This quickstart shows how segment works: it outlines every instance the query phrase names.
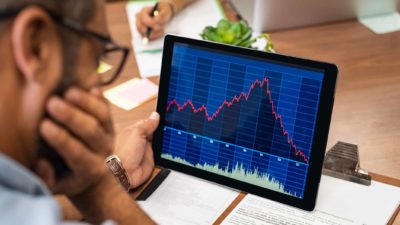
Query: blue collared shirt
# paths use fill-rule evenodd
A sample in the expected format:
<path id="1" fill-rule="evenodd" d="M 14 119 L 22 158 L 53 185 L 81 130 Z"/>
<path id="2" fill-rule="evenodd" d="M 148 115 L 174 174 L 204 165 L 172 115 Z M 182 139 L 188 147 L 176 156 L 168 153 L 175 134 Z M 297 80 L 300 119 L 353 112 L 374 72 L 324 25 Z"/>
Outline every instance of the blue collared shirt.
<path id="1" fill-rule="evenodd" d="M 62 222 L 61 217 L 60 208 L 48 189 L 44 184 L 35 174 L 28 170 L 17 162 L 0 153 L 0 224 L 5 224 L 10 225 L 14 224 L 23 225 L 68 225 L 81 225 L 87 223 L 77 222 Z M 110 222 L 104 223 L 109 225 L 115 223 Z"/>

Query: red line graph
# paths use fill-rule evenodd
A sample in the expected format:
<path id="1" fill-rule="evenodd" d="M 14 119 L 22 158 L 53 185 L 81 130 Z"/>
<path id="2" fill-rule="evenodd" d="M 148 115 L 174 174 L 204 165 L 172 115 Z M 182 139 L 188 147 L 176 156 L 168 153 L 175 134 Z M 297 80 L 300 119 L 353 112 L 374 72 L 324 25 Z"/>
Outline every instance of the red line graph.
<path id="1" fill-rule="evenodd" d="M 228 108 L 234 104 L 239 102 L 243 99 L 247 101 L 253 90 L 257 85 L 262 89 L 266 85 L 266 89 L 268 96 L 270 106 L 271 104 L 272 113 L 274 116 L 275 120 L 279 121 L 281 130 L 283 134 L 287 137 L 287 142 L 291 145 L 294 150 L 296 155 L 300 155 L 306 163 L 308 161 L 306 155 L 300 150 L 296 146 L 293 141 L 289 136 L 288 130 L 286 131 L 282 122 L 282 116 L 276 113 L 275 106 L 271 96 L 271 93 L 269 87 L 269 82 L 268 78 L 264 78 L 264 80 L 260 81 L 258 79 L 254 81 L 251 85 L 249 90 L 247 93 L 241 92 L 239 96 L 234 96 L 231 101 L 224 100 L 224 101 L 210 117 L 210 115 L 205 105 L 204 104 L 198 108 L 195 107 L 191 100 L 188 100 L 182 104 L 182 105 L 178 103 L 176 99 L 171 100 L 168 105 L 166 109 L 167 113 L 171 108 L 171 107 L 176 106 L 178 111 L 183 111 L 186 107 L 190 106 L 194 114 L 195 113 L 204 112 L 205 116 L 209 122 L 217 117 L 224 107 Z"/>

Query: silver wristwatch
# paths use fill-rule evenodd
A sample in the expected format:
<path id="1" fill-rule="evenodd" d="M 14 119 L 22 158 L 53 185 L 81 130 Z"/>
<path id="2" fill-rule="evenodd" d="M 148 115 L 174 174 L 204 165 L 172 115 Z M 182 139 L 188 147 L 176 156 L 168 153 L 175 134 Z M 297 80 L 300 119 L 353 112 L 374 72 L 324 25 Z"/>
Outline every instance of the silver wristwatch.
<path id="1" fill-rule="evenodd" d="M 115 155 L 111 155 L 106 158 L 105 162 L 108 167 L 113 174 L 119 181 L 124 188 L 125 190 L 129 192 L 131 189 L 131 184 L 130 184 L 128 176 L 123 166 L 121 161 L 118 156 Z"/>

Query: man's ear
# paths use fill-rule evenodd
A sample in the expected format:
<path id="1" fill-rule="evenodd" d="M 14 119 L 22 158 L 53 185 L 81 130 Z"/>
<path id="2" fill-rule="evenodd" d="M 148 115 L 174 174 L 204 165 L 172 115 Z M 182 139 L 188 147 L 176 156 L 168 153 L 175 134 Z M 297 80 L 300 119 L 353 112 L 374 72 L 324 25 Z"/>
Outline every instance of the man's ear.
<path id="1" fill-rule="evenodd" d="M 11 31 L 11 40 L 13 47 L 13 53 L 17 68 L 25 82 L 41 82 L 50 78 L 54 81 L 50 83 L 57 83 L 60 77 L 62 65 L 62 47 L 59 33 L 56 25 L 46 11 L 36 6 L 32 6 L 24 9 L 18 14 L 13 23 Z"/>

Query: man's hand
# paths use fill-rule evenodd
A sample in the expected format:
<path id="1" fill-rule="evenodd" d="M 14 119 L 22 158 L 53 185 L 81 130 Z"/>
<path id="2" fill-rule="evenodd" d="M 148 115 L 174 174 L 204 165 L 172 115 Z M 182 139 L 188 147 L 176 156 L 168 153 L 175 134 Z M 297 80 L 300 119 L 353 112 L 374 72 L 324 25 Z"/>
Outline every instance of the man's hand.
<path id="1" fill-rule="evenodd" d="M 88 222 L 98 224 L 105 220 L 111 219 L 120 224 L 155 224 L 135 203 L 113 176 L 105 164 L 105 158 L 112 153 L 114 148 L 112 124 L 108 104 L 98 89 L 94 89 L 89 93 L 77 88 L 73 88 L 67 91 L 63 99 L 56 97 L 51 98 L 47 105 L 47 110 L 54 120 L 44 119 L 40 127 L 40 132 L 45 139 L 66 162 L 72 171 L 72 176 L 58 180 L 50 179 L 52 168 L 46 160 L 41 160 L 36 167 L 36 172 L 43 178 L 53 191 L 67 195 L 73 204 Z M 142 153 L 131 157 L 142 157 L 135 168 L 143 167 L 146 172 L 149 164 L 152 168 L 153 163 L 144 163 L 150 155 L 147 150 Z M 150 137 L 150 130 L 141 129 L 139 124 L 133 133 L 140 134 Z M 145 142 L 139 142 L 143 139 L 137 139 L 138 143 L 144 150 L 149 148 Z M 146 160 L 142 159 L 144 152 L 146 156 Z M 131 143 L 134 147 L 136 142 Z M 137 162 L 133 161 L 133 166 Z"/>
<path id="2" fill-rule="evenodd" d="M 158 126 L 159 122 L 159 113 L 153 112 L 148 119 L 142 120 L 122 131 L 117 137 L 116 147 L 114 153 L 120 158 L 127 173 L 131 184 L 133 188 L 137 187 L 146 181 L 151 176 L 154 166 L 154 161 L 151 141 L 153 133 Z"/>
<path id="3" fill-rule="evenodd" d="M 110 174 L 104 163 L 104 158 L 112 153 L 114 146 L 114 134 L 108 104 L 102 97 L 101 93 L 98 89 L 94 89 L 89 93 L 74 87 L 65 92 L 64 99 L 56 96 L 49 99 L 47 106 L 47 110 L 52 119 L 47 118 L 43 120 L 40 126 L 40 133 L 49 144 L 66 162 L 72 171 L 71 175 L 65 178 L 59 180 L 51 179 L 48 173 L 45 180 L 52 192 L 65 194 L 68 196 L 73 196 L 79 194 L 97 184 L 103 178 Z M 42 159 L 40 164 L 37 169 L 39 175 L 43 175 L 46 163 Z"/>
<path id="4" fill-rule="evenodd" d="M 169 3 L 164 3 L 160 2 L 158 8 L 159 13 L 158 15 L 154 17 L 150 16 L 153 7 L 152 6 L 146 7 L 143 8 L 140 12 L 136 14 L 136 24 L 138 32 L 144 37 L 146 36 L 147 30 L 149 28 L 153 29 L 149 38 L 152 40 L 159 38 L 163 36 L 165 32 L 165 27 L 168 22 L 172 19 L 173 13 L 172 8 L 167 4 Z"/>

